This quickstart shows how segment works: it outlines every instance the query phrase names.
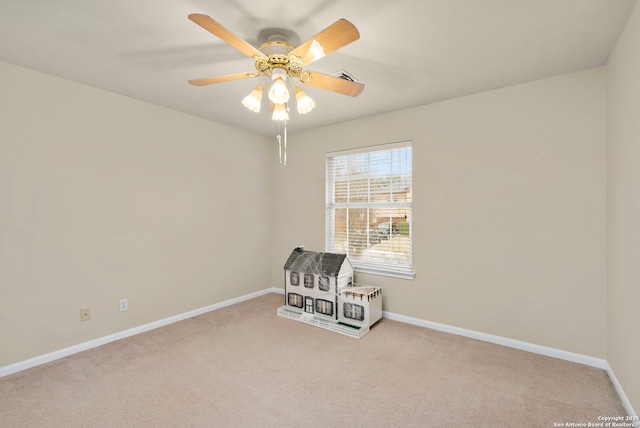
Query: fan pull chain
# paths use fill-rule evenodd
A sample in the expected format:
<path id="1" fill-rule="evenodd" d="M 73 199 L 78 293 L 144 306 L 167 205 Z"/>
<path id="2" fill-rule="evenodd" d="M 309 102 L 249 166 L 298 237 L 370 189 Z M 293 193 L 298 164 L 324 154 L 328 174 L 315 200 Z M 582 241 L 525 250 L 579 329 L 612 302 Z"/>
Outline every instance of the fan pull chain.
<path id="1" fill-rule="evenodd" d="M 284 142 L 281 135 L 279 134 L 275 137 L 278 141 L 279 151 L 279 160 L 281 164 L 286 165 L 287 157 L 287 130 L 286 125 L 288 121 L 284 120 L 284 127 L 283 131 L 284 137 Z M 278 131 L 280 131 L 280 120 L 278 123 Z M 284 150 L 282 149 L 284 145 Z"/>
<path id="2" fill-rule="evenodd" d="M 287 128 L 286 126 L 287 122 L 285 119 L 284 124 L 284 156 L 283 165 L 286 165 L 287 157 Z"/>
<path id="3" fill-rule="evenodd" d="M 281 135 L 277 135 L 276 137 L 278 141 L 279 149 L 279 162 L 282 163 L 282 139 Z"/>

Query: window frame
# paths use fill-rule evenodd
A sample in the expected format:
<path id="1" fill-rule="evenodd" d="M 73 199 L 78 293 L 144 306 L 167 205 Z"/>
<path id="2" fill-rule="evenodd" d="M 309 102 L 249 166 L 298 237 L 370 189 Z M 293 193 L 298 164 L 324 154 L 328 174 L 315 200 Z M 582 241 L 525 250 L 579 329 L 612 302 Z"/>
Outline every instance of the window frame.
<path id="1" fill-rule="evenodd" d="M 304 296 L 298 293 L 294 293 L 290 292 L 287 296 L 287 303 L 289 306 L 296 307 L 302 309 L 304 305 Z M 299 305 L 295 303 L 299 300 Z"/>
<path id="2" fill-rule="evenodd" d="M 335 152 L 326 153 L 325 178 L 325 247 L 327 252 L 336 252 L 334 245 L 335 209 L 368 209 L 388 209 L 392 210 L 398 208 L 408 210 L 409 233 L 409 246 L 408 253 L 409 263 L 405 266 L 382 262 L 373 262 L 350 257 L 355 272 L 395 277 L 403 279 L 414 279 L 412 250 L 413 252 L 413 231 L 414 227 L 413 216 L 413 193 L 412 191 L 410 201 L 388 201 L 383 203 L 371 201 L 365 202 L 335 202 L 334 189 L 336 181 L 335 176 L 335 170 L 330 164 L 336 158 L 404 148 L 411 148 L 411 163 L 413 158 L 412 140 L 364 147 Z M 413 165 L 411 164 L 411 189 L 413 189 Z M 394 226 L 390 223 L 390 230 Z M 369 238 L 366 243 L 370 243 Z"/>
<path id="3" fill-rule="evenodd" d="M 332 317 L 334 314 L 334 302 L 324 299 L 317 298 L 316 300 L 315 298 L 315 309 L 316 313 L 317 313 Z M 326 308 L 330 309 L 327 312 Z"/>
<path id="4" fill-rule="evenodd" d="M 331 280 L 329 276 L 323 275 L 319 277 L 318 282 L 319 290 L 326 292 L 329 292 L 331 288 Z"/>
<path id="5" fill-rule="evenodd" d="M 290 285 L 295 286 L 299 286 L 300 276 L 299 272 L 293 271 L 291 271 L 290 274 Z"/>
<path id="6" fill-rule="evenodd" d="M 313 274 L 309 274 L 305 273 L 303 277 L 303 281 L 305 289 L 306 288 L 313 289 L 315 285 L 315 277 Z"/>
<path id="7" fill-rule="evenodd" d="M 349 319 L 359 321 L 364 321 L 365 315 L 365 307 L 356 303 L 344 302 L 343 305 L 343 317 Z"/>

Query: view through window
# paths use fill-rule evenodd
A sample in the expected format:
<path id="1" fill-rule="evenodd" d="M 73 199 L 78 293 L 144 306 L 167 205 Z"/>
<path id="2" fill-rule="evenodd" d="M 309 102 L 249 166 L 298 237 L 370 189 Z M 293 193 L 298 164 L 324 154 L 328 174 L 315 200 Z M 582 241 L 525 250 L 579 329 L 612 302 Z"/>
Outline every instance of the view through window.
<path id="1" fill-rule="evenodd" d="M 404 277 L 412 277 L 412 151 L 411 142 L 403 142 L 346 152 L 327 154 L 326 185 L 326 217 L 327 251 L 347 254 L 358 271 L 386 274 Z"/>

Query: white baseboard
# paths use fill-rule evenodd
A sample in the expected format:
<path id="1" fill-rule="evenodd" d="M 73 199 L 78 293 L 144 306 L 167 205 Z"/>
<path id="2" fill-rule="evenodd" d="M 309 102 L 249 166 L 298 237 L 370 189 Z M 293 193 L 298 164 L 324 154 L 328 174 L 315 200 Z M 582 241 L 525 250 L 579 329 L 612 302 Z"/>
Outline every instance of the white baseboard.
<path id="1" fill-rule="evenodd" d="M 577 363 L 602 369 L 606 368 L 606 360 L 534 344 L 475 331 L 410 317 L 383 311 L 383 317 L 393 320 L 462 336 L 483 341 L 542 355 L 560 359 Z"/>
<path id="2" fill-rule="evenodd" d="M 614 373 L 611 367 L 607 361 L 605 369 L 619 396 L 626 411 L 628 416 L 639 416 L 635 412 L 631 404 L 623 390 Z M 636 421 L 636 426 L 640 426 Z"/>
<path id="3" fill-rule="evenodd" d="M 609 376 L 625 408 L 630 416 L 637 416 L 611 368 L 606 360 L 507 338 L 410 317 L 389 312 L 383 311 L 384 318 L 466 337 L 568 361 L 598 368 L 605 370 Z M 0 368 L 0 378 L 24 370 L 106 344 L 111 342 L 129 337 L 222 308 L 271 293 L 284 294 L 284 290 L 277 287 L 272 287 L 266 289 L 221 302 L 181 314 L 143 325 L 117 333 L 36 357 Z"/>
<path id="4" fill-rule="evenodd" d="M 585 365 L 605 370 L 609 377 L 629 416 L 637 416 L 631 404 L 623 390 L 607 360 L 561 350 L 502 337 L 465 329 L 432 322 L 384 311 L 383 312 L 383 317 L 393 320 L 462 336 L 538 354 L 560 359 Z M 633 425 L 640 428 L 640 424 Z"/>
<path id="5" fill-rule="evenodd" d="M 0 378 L 5 376 L 62 358 L 87 350 L 118 340 L 142 333 L 199 315 L 248 300 L 273 292 L 284 294 L 283 290 L 274 287 L 231 299 L 198 309 L 143 325 L 130 329 L 83 343 L 66 348 L 6 366 L 0 368 Z"/>

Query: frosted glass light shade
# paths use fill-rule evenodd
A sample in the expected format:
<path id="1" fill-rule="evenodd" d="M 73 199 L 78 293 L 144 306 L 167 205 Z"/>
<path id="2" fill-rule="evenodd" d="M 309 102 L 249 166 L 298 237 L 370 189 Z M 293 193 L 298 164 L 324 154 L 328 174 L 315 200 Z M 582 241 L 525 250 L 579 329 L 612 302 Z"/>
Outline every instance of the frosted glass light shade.
<path id="1" fill-rule="evenodd" d="M 286 83 L 281 77 L 277 77 L 274 81 L 270 88 L 268 96 L 271 101 L 276 104 L 282 104 L 286 103 L 289 99 L 290 95 Z"/>
<path id="2" fill-rule="evenodd" d="M 300 114 L 305 114 L 311 111 L 315 106 L 315 102 L 302 90 L 296 86 L 295 89 L 296 93 L 297 109 Z"/>
<path id="3" fill-rule="evenodd" d="M 257 113 L 260 111 L 261 100 L 263 93 L 263 84 L 256 86 L 248 96 L 243 99 L 242 104 L 248 109 Z"/>
<path id="4" fill-rule="evenodd" d="M 289 119 L 285 104 L 275 104 L 274 109 L 272 116 L 272 120 L 279 121 L 284 121 Z"/>

